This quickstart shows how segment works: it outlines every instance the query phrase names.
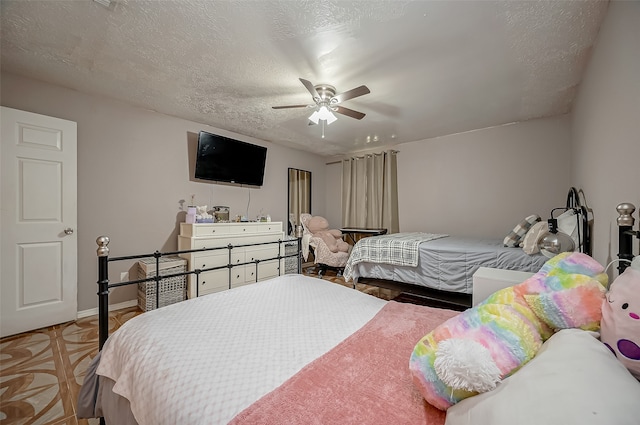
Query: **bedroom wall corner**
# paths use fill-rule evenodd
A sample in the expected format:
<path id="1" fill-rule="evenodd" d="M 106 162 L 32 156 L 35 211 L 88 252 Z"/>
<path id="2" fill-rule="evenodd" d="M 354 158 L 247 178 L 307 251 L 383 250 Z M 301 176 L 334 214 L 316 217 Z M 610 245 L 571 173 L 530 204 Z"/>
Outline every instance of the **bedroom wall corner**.
<path id="1" fill-rule="evenodd" d="M 594 246 L 593 257 L 603 265 L 618 257 L 618 237 L 616 205 L 622 202 L 630 202 L 640 209 L 640 168 L 638 164 L 640 151 L 640 1 L 611 1 L 582 80 L 572 112 L 572 153 L 573 163 L 571 179 L 574 186 L 585 191 L 588 203 L 594 212 L 594 225 L 593 234 Z M 635 212 L 636 228 L 638 224 L 638 212 Z M 636 242 L 633 251 L 638 254 Z"/>

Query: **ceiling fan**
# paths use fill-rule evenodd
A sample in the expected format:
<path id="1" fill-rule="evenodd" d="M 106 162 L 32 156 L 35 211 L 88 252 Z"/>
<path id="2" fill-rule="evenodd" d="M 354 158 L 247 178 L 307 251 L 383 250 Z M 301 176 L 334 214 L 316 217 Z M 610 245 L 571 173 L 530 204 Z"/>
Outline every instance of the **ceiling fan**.
<path id="1" fill-rule="evenodd" d="M 334 112 L 354 118 L 359 120 L 365 117 L 366 114 L 338 105 L 342 102 L 370 93 L 369 89 L 363 85 L 347 91 L 337 94 L 335 87 L 327 84 L 322 84 L 314 85 L 309 81 L 301 78 L 299 79 L 312 96 L 314 104 L 310 104 L 279 106 L 273 106 L 272 109 L 305 108 L 315 108 L 314 112 L 309 118 L 310 124 L 318 124 L 321 120 L 323 125 L 326 121 L 327 126 L 338 119 L 332 114 Z M 323 129 L 323 138 L 324 136 L 324 127 Z"/>

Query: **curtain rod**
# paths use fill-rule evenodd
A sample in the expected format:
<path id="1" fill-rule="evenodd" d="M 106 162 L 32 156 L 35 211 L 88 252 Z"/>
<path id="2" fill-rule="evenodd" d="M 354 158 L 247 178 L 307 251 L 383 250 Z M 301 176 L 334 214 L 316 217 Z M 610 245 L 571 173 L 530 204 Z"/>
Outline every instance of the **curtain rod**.
<path id="1" fill-rule="evenodd" d="M 381 153 L 366 154 L 362 156 L 349 157 L 334 161 L 325 163 L 325 165 L 329 165 L 341 163 L 342 161 L 350 159 L 363 159 L 368 156 L 379 155 L 389 152 L 392 154 L 396 154 L 400 152 L 401 151 L 395 150 L 389 150 L 391 151 L 379 152 Z"/>

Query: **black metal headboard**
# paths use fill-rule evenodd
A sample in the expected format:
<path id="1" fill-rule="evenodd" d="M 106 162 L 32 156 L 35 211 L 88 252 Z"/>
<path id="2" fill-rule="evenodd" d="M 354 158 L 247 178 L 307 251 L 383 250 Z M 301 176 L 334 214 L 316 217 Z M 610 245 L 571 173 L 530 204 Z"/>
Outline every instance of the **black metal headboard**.
<path id="1" fill-rule="evenodd" d="M 632 215 L 636 209 L 634 205 L 630 203 L 621 203 L 616 208 L 619 214 L 617 221 L 619 232 L 619 240 L 618 259 L 627 261 L 620 261 L 618 267 L 619 272 L 622 273 L 629 265 L 634 256 L 633 253 L 633 240 L 634 236 L 640 240 L 640 230 L 634 232 L 633 228 L 635 221 Z"/>
<path id="2" fill-rule="evenodd" d="M 199 287 L 199 279 L 202 272 L 224 269 L 229 269 L 229 282 L 231 282 L 231 268 L 249 265 L 255 265 L 256 269 L 255 278 L 258 282 L 258 271 L 259 263 L 293 257 L 297 257 L 297 272 L 302 274 L 301 263 L 302 265 L 301 238 L 285 240 L 280 239 L 276 241 L 234 245 L 230 244 L 224 246 L 167 252 L 158 252 L 118 257 L 109 257 L 110 251 L 108 246 L 110 239 L 106 236 L 101 236 L 96 239 L 98 247 L 97 251 L 98 263 L 98 306 L 99 328 L 99 349 L 101 350 L 108 337 L 109 323 L 109 289 L 147 282 L 155 281 L 155 305 L 160 307 L 160 280 L 181 276 L 195 275 L 195 286 Z M 196 268 L 190 270 L 162 276 L 156 272 L 154 277 L 123 282 L 109 283 L 109 263 L 118 261 L 148 258 L 155 258 L 156 263 L 155 270 L 160 270 L 159 263 L 159 257 L 199 252 L 219 251 L 228 250 L 228 263 L 220 266 L 200 269 Z M 278 255 L 270 258 L 239 263 L 233 263 L 231 259 L 231 251 L 235 248 L 270 245 L 279 244 Z M 286 254 L 282 244 L 292 243 L 293 240 L 297 246 L 296 253 Z M 278 267 L 278 275 L 285 273 Z"/>
<path id="3" fill-rule="evenodd" d="M 571 187 L 567 196 L 566 209 L 573 209 L 576 213 L 581 221 L 579 224 L 578 229 L 581 244 L 580 251 L 587 254 L 592 256 L 591 231 L 589 221 L 589 211 L 584 194 L 582 190 L 578 191 L 575 187 Z"/>

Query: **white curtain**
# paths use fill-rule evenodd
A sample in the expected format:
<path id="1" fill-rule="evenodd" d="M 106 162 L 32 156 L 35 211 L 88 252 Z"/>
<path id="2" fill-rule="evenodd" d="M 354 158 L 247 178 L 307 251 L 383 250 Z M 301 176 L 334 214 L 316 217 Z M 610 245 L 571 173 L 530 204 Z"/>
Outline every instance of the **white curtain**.
<path id="1" fill-rule="evenodd" d="M 343 226 L 348 227 L 373 228 L 386 228 L 389 233 L 397 233 L 399 229 L 397 183 L 397 151 L 390 150 L 379 154 L 369 154 L 362 157 L 347 158 L 342 161 L 342 216 Z"/>

